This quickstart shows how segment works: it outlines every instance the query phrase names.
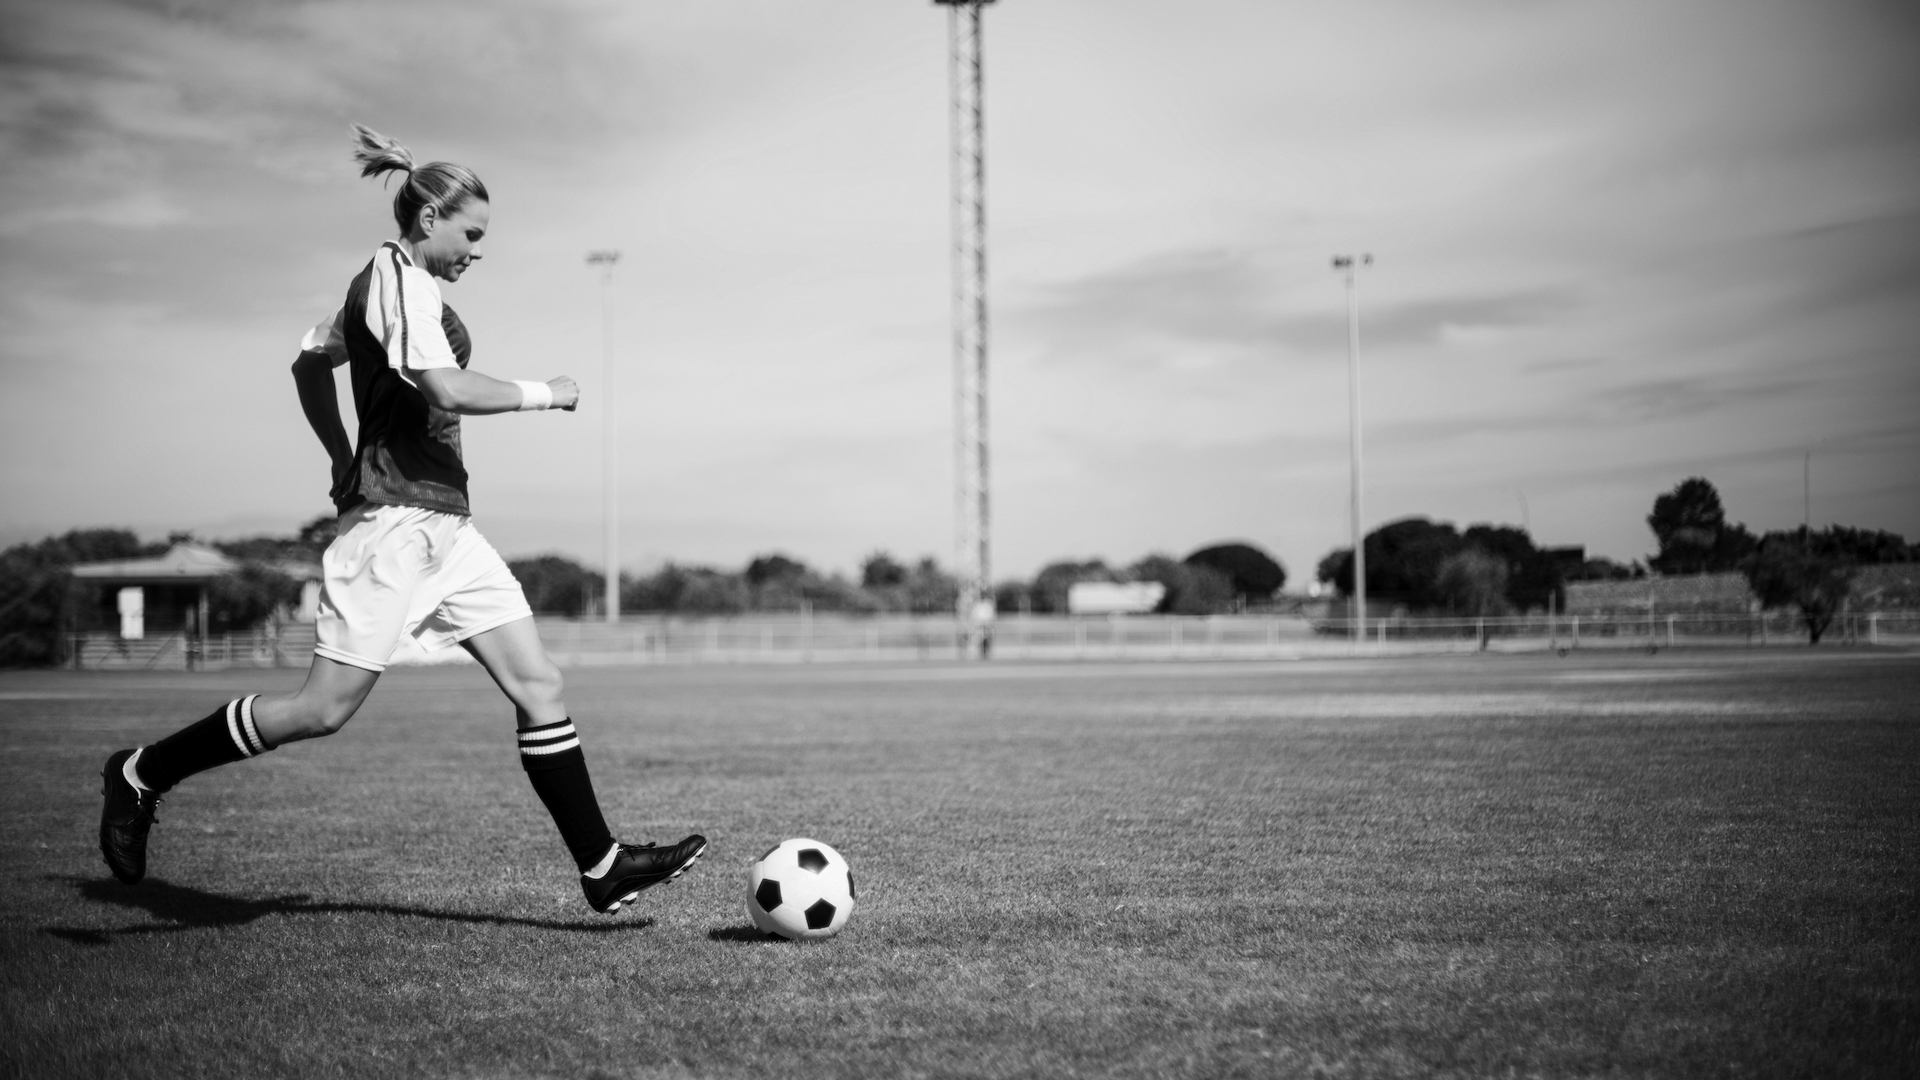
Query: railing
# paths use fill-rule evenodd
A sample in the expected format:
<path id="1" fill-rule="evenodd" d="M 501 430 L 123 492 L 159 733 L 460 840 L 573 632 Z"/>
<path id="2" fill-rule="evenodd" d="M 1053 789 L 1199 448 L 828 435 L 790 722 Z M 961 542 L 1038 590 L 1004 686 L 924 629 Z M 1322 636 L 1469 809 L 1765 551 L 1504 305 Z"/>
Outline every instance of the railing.
<path id="1" fill-rule="evenodd" d="M 634 617 L 614 626 L 586 620 L 541 619 L 541 635 L 550 653 L 561 664 L 790 661 L 899 661 L 960 659 L 965 655 L 966 627 L 950 616 L 828 616 L 757 615 L 721 618 Z M 992 632 L 992 655 L 1005 659 L 1132 657 L 1150 658 L 1258 657 L 1283 653 L 1289 647 L 1317 645 L 1313 627 L 1301 618 L 1256 616 L 1091 618 L 1012 616 L 997 620 Z"/>
<path id="2" fill-rule="evenodd" d="M 1672 647 L 1680 645 L 1758 646 L 1806 644 L 1809 636 L 1799 613 L 1787 609 L 1747 614 L 1616 613 L 1548 616 L 1543 614 L 1494 617 L 1390 617 L 1368 621 L 1368 636 L 1371 644 L 1462 639 L 1490 649 L 1497 642 L 1542 642 L 1549 648 L 1567 650 L 1584 647 Z M 1821 641 L 1844 644 L 1920 645 L 1920 611 L 1836 613 Z M 1317 631 L 1332 636 L 1351 636 L 1351 620 L 1315 620 Z"/>
<path id="3" fill-rule="evenodd" d="M 268 628 L 242 633 L 199 636 L 181 632 L 127 641 L 114 632 L 69 634 L 66 665 L 76 670 L 219 670 L 238 667 L 305 667 L 309 665 L 316 635 L 311 624 L 288 624 L 275 629 Z"/>
<path id="4" fill-rule="evenodd" d="M 1312 656 L 1403 655 L 1484 651 L 1518 652 L 1804 645 L 1808 637 L 1796 614 L 1783 611 L 1749 615 L 1621 615 L 1369 618 L 1365 643 L 1353 643 L 1348 620 L 1276 615 L 1070 617 L 1066 616 L 1003 616 L 993 625 L 992 656 L 1008 660 L 1129 660 L 1271 659 Z M 950 616 L 756 614 L 728 617 L 631 616 L 614 625 L 591 619 L 540 617 L 536 624 L 547 651 L 563 666 L 723 663 L 891 662 L 957 660 L 965 656 L 965 627 Z M 91 670 L 213 670 L 248 667 L 307 667 L 315 639 L 312 625 L 294 624 L 272 631 L 212 636 L 198 642 L 180 634 L 127 642 L 110 633 L 71 635 L 69 666 Z M 1841 613 L 1822 639 L 1833 644 L 1920 646 L 1920 611 Z M 394 663 L 464 661 L 461 650 L 424 655 L 402 648 Z"/>

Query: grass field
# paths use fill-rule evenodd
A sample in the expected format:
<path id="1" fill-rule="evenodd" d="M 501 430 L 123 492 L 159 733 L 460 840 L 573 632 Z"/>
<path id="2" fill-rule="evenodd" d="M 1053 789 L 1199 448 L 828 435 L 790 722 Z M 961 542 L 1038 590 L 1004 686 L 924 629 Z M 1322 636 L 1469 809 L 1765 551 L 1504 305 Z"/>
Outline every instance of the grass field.
<path id="1" fill-rule="evenodd" d="M 790 1076 L 1914 1076 L 1920 1055 L 1920 656 L 1820 650 L 1793 653 L 1495 657 L 1253 664 L 665 668 L 573 671 L 568 694 L 615 828 L 631 840 L 705 831 L 714 849 L 695 872 L 611 919 L 586 909 L 565 851 L 518 769 L 508 710 L 475 669 L 393 671 L 346 732 L 189 780 L 162 805 L 148 882 L 128 889 L 109 878 L 95 851 L 100 761 L 114 748 L 152 739 L 243 691 L 294 686 L 290 671 L 204 676 L 0 675 L 0 972 L 0 1072 L 23 1076 L 785 1077 Z M 746 863 L 768 845 L 797 834 L 836 844 L 856 869 L 862 906 L 839 939 L 800 946 L 755 937 L 743 912 Z"/>

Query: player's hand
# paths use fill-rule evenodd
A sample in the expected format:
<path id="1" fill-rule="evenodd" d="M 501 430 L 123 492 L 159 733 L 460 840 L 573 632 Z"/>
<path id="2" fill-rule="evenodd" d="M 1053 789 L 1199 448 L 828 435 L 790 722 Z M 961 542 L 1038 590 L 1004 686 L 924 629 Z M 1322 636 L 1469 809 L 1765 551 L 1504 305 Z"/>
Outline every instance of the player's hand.
<path id="1" fill-rule="evenodd" d="M 553 399 L 552 408 L 568 411 L 575 411 L 581 395 L 577 383 L 569 377 L 562 376 L 548 381 L 548 386 L 552 389 Z"/>
<path id="2" fill-rule="evenodd" d="M 354 458 L 350 457 L 334 459 L 332 463 L 332 485 L 330 489 L 330 495 L 341 491 L 345 480 L 354 462 Z"/>

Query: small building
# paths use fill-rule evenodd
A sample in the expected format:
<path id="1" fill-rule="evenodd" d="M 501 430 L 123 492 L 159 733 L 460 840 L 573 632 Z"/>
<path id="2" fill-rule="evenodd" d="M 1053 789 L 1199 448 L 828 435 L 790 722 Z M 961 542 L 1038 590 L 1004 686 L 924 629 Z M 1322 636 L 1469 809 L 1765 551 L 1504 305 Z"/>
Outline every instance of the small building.
<path id="1" fill-rule="evenodd" d="M 1586 550 L 1584 545 L 1545 546 L 1538 549 L 1541 555 L 1554 566 L 1563 578 L 1571 578 L 1579 574 L 1586 562 Z"/>
<path id="2" fill-rule="evenodd" d="M 207 546 L 179 542 L 163 554 L 153 557 L 75 564 L 71 570 L 70 626 L 75 663 L 90 653 L 130 654 L 126 643 L 159 639 L 156 648 L 141 650 L 162 657 L 171 641 L 185 665 L 193 667 L 211 631 L 209 588 L 214 579 L 239 572 L 245 564 Z M 288 561 L 271 564 L 271 568 L 302 583 L 299 606 L 286 612 L 286 621 L 312 623 L 317 615 L 321 570 L 317 564 Z"/>
<path id="3" fill-rule="evenodd" d="M 1166 594 L 1166 586 L 1159 582 L 1133 582 L 1123 583 L 1087 581 L 1071 584 L 1068 593 L 1068 611 L 1072 614 L 1143 614 L 1155 611 Z"/>

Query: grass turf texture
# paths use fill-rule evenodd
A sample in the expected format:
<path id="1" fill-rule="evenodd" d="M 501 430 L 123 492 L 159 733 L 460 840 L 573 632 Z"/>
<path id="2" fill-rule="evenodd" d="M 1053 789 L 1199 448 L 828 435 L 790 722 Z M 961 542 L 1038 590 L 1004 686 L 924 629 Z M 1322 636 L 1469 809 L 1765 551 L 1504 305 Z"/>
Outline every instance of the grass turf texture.
<path id="1" fill-rule="evenodd" d="M 41 673 L 1 676 L 0 1072 L 33 1076 L 637 1076 L 1909 1075 L 1920 1058 L 1920 658 L 1823 651 L 1799 654 L 1522 657 L 1236 665 L 700 668 L 574 671 L 568 691 L 610 819 L 628 840 L 706 831 L 714 847 L 692 874 L 610 919 L 587 911 L 563 848 L 518 768 L 508 709 L 477 669 L 390 672 L 346 732 L 188 780 L 161 806 L 148 882 L 129 889 L 110 879 L 95 850 L 100 763 L 111 749 L 154 738 L 243 691 L 295 686 L 298 672 L 116 677 Z M 745 865 L 773 842 L 798 834 L 834 843 L 853 863 L 862 905 L 840 938 L 808 946 L 762 940 L 744 917 Z"/>

